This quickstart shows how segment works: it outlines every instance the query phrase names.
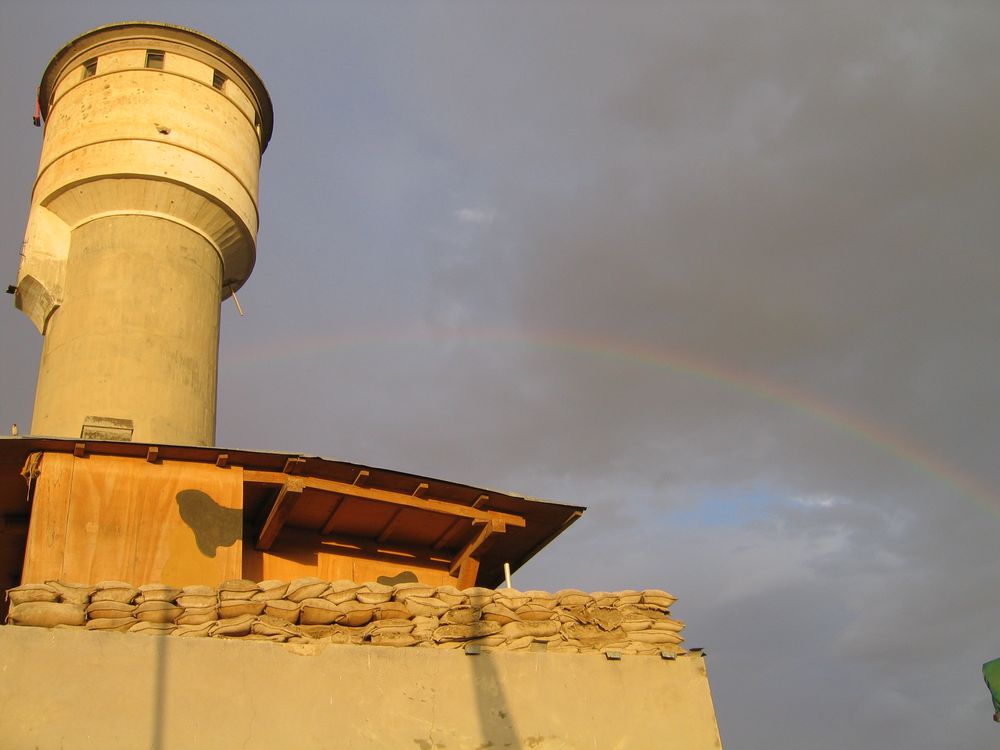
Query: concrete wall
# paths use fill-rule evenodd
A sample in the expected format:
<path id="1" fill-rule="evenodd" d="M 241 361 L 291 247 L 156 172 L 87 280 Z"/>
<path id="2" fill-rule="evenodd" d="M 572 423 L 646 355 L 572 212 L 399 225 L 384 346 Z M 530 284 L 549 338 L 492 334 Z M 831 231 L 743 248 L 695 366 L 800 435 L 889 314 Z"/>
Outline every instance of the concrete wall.
<path id="1" fill-rule="evenodd" d="M 645 748 L 691 750 L 721 747 L 703 657 L 683 655 L 672 661 L 643 656 L 611 661 L 598 654 L 498 653 L 467 655 L 460 651 L 191 639 L 7 626 L 0 629 L 0 745 L 19 748 L 154 748 L 381 748 L 427 750 L 505 748 Z"/>

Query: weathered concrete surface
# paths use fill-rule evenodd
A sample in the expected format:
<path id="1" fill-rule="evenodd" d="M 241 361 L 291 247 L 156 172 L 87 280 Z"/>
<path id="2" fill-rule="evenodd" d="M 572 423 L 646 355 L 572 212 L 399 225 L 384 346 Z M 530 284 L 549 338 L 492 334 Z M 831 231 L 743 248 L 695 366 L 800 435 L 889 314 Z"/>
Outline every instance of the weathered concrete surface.
<path id="1" fill-rule="evenodd" d="M 46 124 L 14 300 L 46 338 L 31 430 L 34 434 L 80 438 L 86 417 L 133 422 L 132 440 L 197 445 L 214 444 L 219 304 L 246 281 L 254 266 L 259 165 L 271 129 L 271 102 L 256 73 L 230 50 L 197 32 L 163 24 L 131 22 L 94 29 L 69 43 L 49 62 L 40 87 L 40 108 Z"/>
<path id="2" fill-rule="evenodd" d="M 4 746 L 20 748 L 214 748 L 413 748 L 417 750 L 529 748 L 645 748 L 691 750 L 721 747 L 703 658 L 695 654 L 671 661 L 641 656 L 613 662 L 598 654 L 495 653 L 470 656 L 459 651 L 299 645 L 178 638 L 0 626 L 0 737 Z"/>
<path id="3" fill-rule="evenodd" d="M 51 316 L 44 339 L 32 424 L 35 434 L 78 436 L 88 415 L 132 419 L 135 439 L 182 443 L 192 440 L 202 445 L 214 442 L 222 265 L 214 247 L 200 234 L 170 220 L 149 216 L 115 215 L 89 221 L 73 231 L 62 306 Z"/>

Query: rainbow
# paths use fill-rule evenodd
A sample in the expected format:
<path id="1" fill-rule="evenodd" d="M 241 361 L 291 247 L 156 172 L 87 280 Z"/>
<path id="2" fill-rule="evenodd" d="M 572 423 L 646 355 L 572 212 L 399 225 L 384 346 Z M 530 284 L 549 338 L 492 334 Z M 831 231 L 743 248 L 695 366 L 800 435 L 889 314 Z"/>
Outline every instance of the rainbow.
<path id="1" fill-rule="evenodd" d="M 520 346 L 637 364 L 708 381 L 789 408 L 896 458 L 928 476 L 948 484 L 994 513 L 1000 514 L 1000 495 L 975 477 L 932 453 L 913 440 L 895 433 L 879 424 L 822 401 L 804 390 L 761 377 L 748 371 L 722 367 L 704 358 L 679 350 L 663 351 L 624 341 L 588 337 L 565 331 L 526 331 L 496 328 L 451 330 L 415 329 L 367 330 L 324 337 L 288 338 L 270 348 L 246 347 L 223 355 L 223 362 L 235 366 L 322 351 L 420 344 L 435 345 L 470 343 Z"/>

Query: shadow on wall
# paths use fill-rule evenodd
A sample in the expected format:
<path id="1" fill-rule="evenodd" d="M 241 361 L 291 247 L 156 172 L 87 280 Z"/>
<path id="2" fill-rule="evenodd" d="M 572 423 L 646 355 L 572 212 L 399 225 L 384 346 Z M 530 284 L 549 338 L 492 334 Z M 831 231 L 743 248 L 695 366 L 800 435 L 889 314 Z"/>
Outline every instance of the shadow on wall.
<path id="1" fill-rule="evenodd" d="M 181 518 L 193 531 L 198 548 L 206 557 L 215 558 L 218 547 L 229 547 L 242 537 L 243 515 L 242 509 L 232 509 L 221 506 L 208 494 L 200 490 L 190 489 L 180 491 L 176 496 Z"/>
<path id="2" fill-rule="evenodd" d="M 492 655 L 488 653 L 481 653 L 468 656 L 482 735 L 484 743 L 478 747 L 494 750 L 521 750 L 522 746 L 519 741 L 515 724 L 499 673 Z"/>
<path id="3" fill-rule="evenodd" d="M 167 653 L 169 648 L 169 636 L 150 636 L 156 639 L 155 658 L 155 668 L 153 684 L 153 719 L 150 746 L 150 750 L 163 750 L 165 717 L 166 695 L 169 662 Z"/>

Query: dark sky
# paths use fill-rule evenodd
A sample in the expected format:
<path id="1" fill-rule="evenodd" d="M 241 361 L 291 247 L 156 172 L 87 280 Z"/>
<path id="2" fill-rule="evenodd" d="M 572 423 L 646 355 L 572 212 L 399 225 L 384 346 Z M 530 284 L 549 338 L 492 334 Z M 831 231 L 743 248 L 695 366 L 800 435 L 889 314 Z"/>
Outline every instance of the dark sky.
<path id="1" fill-rule="evenodd" d="M 520 589 L 663 587 L 677 594 L 689 644 L 705 646 L 724 743 L 739 750 L 995 748 L 999 737 L 979 665 L 1000 655 L 1000 388 L 1000 139 L 1000 4 L 993 2 L 892 2 L 432 3 L 8 2 L 0 4 L 0 238 L 7 283 L 13 283 L 42 135 L 30 122 L 36 85 L 49 58 L 65 41 L 98 24 L 140 18 L 189 25 L 228 43 L 259 71 L 275 102 L 275 132 L 263 161 L 258 266 L 239 296 L 247 317 L 223 308 L 218 442 L 227 446 L 307 452 L 585 505 L 586 516 L 514 577 Z M 40 337 L 10 304 L 0 315 L 0 421 L 29 425 Z"/>

